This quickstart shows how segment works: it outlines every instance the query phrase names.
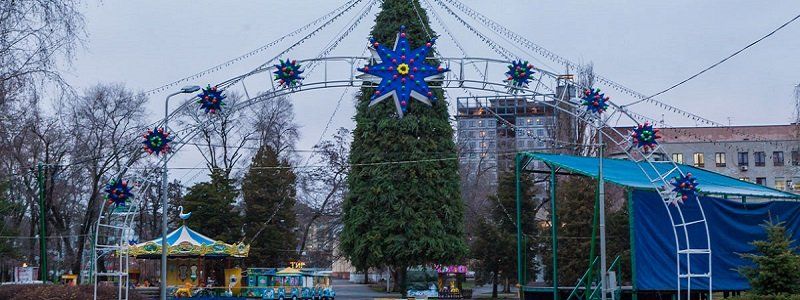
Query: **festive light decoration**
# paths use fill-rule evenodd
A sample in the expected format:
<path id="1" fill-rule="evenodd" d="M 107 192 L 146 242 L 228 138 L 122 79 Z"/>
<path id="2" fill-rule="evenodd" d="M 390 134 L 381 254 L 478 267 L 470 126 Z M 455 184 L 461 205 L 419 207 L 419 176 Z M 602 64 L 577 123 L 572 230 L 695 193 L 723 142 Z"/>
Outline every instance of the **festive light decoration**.
<path id="1" fill-rule="evenodd" d="M 653 128 L 653 125 L 648 122 L 643 123 L 645 124 L 640 124 L 636 127 L 635 127 L 631 133 L 633 140 L 634 145 L 641 148 L 646 152 L 655 149 L 658 143 L 657 139 L 662 138 L 658 134 L 659 130 Z"/>
<path id="2" fill-rule="evenodd" d="M 107 201 L 110 204 L 114 204 L 117 206 L 126 206 L 126 201 L 134 196 L 131 192 L 131 189 L 128 185 L 127 181 L 121 180 L 113 179 L 106 185 L 105 189 Z"/>
<path id="3" fill-rule="evenodd" d="M 222 90 L 218 90 L 217 86 L 212 87 L 208 84 L 207 88 L 203 89 L 201 94 L 196 95 L 198 98 L 197 103 L 201 104 L 200 109 L 205 109 L 205 112 L 214 114 L 218 111 L 220 111 L 225 104 L 223 101 L 226 97 L 226 96 L 222 94 Z"/>
<path id="4" fill-rule="evenodd" d="M 609 98 L 599 91 L 601 89 L 585 89 L 582 98 L 582 105 L 585 105 L 587 107 L 587 111 L 599 114 L 605 111 L 608 107 L 608 102 Z"/>
<path id="5" fill-rule="evenodd" d="M 528 63 L 528 61 L 513 61 L 508 67 L 509 70 L 504 74 L 508 77 L 503 81 L 509 84 L 509 89 L 512 91 L 518 91 L 519 89 L 527 87 L 530 80 L 532 80 L 534 71 L 533 69 L 533 65 Z"/>
<path id="6" fill-rule="evenodd" d="M 390 97 L 394 99 L 398 114 L 401 118 L 407 112 L 411 97 L 430 106 L 437 100 L 428 85 L 429 81 L 443 78 L 443 73 L 450 70 L 441 66 L 425 64 L 425 60 L 435 41 L 433 38 L 424 45 L 415 49 L 410 49 L 410 44 L 407 39 L 404 26 L 401 26 L 393 50 L 377 42 L 374 38 L 370 39 L 373 58 L 377 63 L 373 65 L 368 65 L 357 70 L 364 73 L 359 77 L 378 85 L 370 100 L 369 106 L 373 106 L 381 101 Z"/>
<path id="7" fill-rule="evenodd" d="M 136 239 L 129 239 L 128 242 L 129 245 L 134 245 L 138 244 L 138 240 Z"/>
<path id="8" fill-rule="evenodd" d="M 687 173 L 686 175 L 677 176 L 670 182 L 673 187 L 672 191 L 676 193 L 679 197 L 675 200 L 675 203 L 682 203 L 688 199 L 697 197 L 697 193 L 699 190 L 697 187 L 698 183 L 691 173 Z"/>
<path id="9" fill-rule="evenodd" d="M 297 60 L 286 60 L 281 60 L 279 64 L 273 65 L 278 69 L 272 73 L 276 74 L 275 75 L 274 80 L 278 81 L 279 85 L 283 87 L 294 88 L 305 78 L 299 75 L 305 71 L 301 70 L 301 65 L 297 64 Z"/>
<path id="10" fill-rule="evenodd" d="M 144 145 L 144 150 L 149 154 L 155 153 L 156 155 L 169 153 L 170 149 L 169 142 L 173 141 L 169 137 L 169 133 L 165 132 L 164 128 L 159 128 L 155 130 L 150 130 L 142 136 L 146 139 L 142 142 Z"/>

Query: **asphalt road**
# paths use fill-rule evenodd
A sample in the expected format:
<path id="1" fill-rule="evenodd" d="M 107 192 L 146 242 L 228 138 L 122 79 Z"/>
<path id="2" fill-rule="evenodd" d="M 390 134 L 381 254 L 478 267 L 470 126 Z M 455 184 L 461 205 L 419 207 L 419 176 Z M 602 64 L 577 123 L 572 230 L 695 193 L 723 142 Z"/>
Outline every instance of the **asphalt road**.
<path id="1" fill-rule="evenodd" d="M 332 284 L 336 293 L 336 300 L 343 299 L 399 299 L 400 294 L 393 294 L 373 291 L 368 285 L 351 283 L 345 280 L 334 279 Z"/>

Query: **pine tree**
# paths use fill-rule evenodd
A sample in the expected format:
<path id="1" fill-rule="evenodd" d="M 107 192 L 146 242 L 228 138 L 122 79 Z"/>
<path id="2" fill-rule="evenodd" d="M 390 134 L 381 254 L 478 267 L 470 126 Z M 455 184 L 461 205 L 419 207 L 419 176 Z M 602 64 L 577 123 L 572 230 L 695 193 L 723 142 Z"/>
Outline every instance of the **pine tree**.
<path id="1" fill-rule="evenodd" d="M 222 170 L 214 170 L 210 175 L 212 181 L 199 183 L 189 188 L 183 200 L 183 204 L 185 211 L 193 213 L 186 224 L 196 230 L 201 230 L 204 234 L 212 238 L 225 242 L 237 242 L 241 236 L 241 224 L 239 215 L 234 209 L 234 203 L 238 193 L 233 184 L 233 180 L 229 179 Z"/>
<path id="2" fill-rule="evenodd" d="M 408 113 L 402 118 L 397 118 L 393 101 L 383 101 L 368 108 L 369 99 L 374 90 L 364 87 L 357 102 L 356 125 L 350 159 L 352 170 L 348 179 L 349 194 L 344 204 L 343 228 L 340 247 L 356 268 L 363 270 L 369 267 L 390 266 L 396 271 L 402 292 L 406 292 L 403 279 L 407 267 L 437 263 L 454 263 L 465 255 L 467 249 L 464 242 L 463 205 L 460 196 L 457 160 L 430 160 L 437 158 L 456 158 L 456 150 L 445 97 L 440 89 L 434 89 L 434 94 L 438 101 L 431 107 L 413 99 L 409 104 Z M 400 26 L 405 25 L 412 49 L 421 46 L 430 38 L 426 33 L 434 34 L 429 27 L 426 14 L 417 0 L 385 0 L 371 34 L 377 41 L 386 44 L 393 44 Z M 361 165 L 388 161 L 416 161 L 411 163 Z"/>
<path id="3" fill-rule="evenodd" d="M 800 254 L 798 254 L 798 248 L 793 246 L 794 242 L 789 236 L 783 222 L 775 223 L 770 220 L 762 225 L 766 233 L 766 240 L 758 240 L 750 243 L 755 249 L 756 253 L 739 254 L 744 258 L 751 260 L 756 265 L 743 267 L 739 269 L 740 274 L 747 278 L 754 293 L 761 295 L 793 294 L 800 293 Z"/>
<path id="4" fill-rule="evenodd" d="M 252 160 L 251 166 L 243 180 L 242 187 L 244 210 L 244 219 L 246 242 L 250 242 L 251 251 L 247 260 L 250 265 L 254 266 L 277 267 L 286 265 L 290 260 L 297 258 L 296 247 L 298 242 L 296 234 L 297 221 L 294 209 L 296 190 L 296 177 L 289 162 L 284 159 L 279 159 L 278 155 L 273 148 L 267 145 L 262 145 Z"/>
<path id="5" fill-rule="evenodd" d="M 502 174 L 498 186 L 497 195 L 490 196 L 491 213 L 490 218 L 478 220 L 476 241 L 471 245 L 472 257 L 478 261 L 476 271 L 476 275 L 481 282 L 487 283 L 491 282 L 493 286 L 492 297 L 497 297 L 497 284 L 505 281 L 512 283 L 517 282 L 517 251 L 516 228 L 516 184 L 514 172 L 507 172 Z M 535 248 L 537 244 L 536 239 L 539 233 L 536 218 L 535 188 L 533 184 L 533 175 L 525 173 L 521 175 L 522 203 L 522 228 L 526 243 L 524 249 Z M 526 266 L 526 274 L 535 274 L 537 266 L 534 260 L 536 252 L 532 251 L 527 251 L 523 254 L 528 258 Z"/>

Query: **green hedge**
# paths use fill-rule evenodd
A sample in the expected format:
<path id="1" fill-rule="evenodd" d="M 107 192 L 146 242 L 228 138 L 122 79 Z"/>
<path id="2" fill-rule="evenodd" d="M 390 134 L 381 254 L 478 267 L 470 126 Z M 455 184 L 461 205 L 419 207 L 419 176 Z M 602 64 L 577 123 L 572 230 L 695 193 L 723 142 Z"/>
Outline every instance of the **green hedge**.
<path id="1" fill-rule="evenodd" d="M 93 298 L 93 286 L 89 285 L 69 286 L 64 285 L 22 284 L 16 285 L 4 285 L 0 286 L 0 299 L 6 300 L 53 300 L 57 299 L 70 300 L 84 300 Z M 106 286 L 98 288 L 98 295 L 97 299 L 117 299 L 117 287 Z M 129 299 L 134 300 L 144 300 L 132 289 L 129 293 Z"/>
<path id="2" fill-rule="evenodd" d="M 729 298 L 735 300 L 800 300 L 800 294 L 790 294 L 768 295 L 744 294 L 739 296 Z"/>

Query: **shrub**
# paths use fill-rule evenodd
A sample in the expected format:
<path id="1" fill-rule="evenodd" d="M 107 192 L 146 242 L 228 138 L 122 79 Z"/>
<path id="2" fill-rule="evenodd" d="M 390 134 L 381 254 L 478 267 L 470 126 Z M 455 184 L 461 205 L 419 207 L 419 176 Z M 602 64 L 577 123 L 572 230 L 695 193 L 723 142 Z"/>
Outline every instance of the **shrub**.
<path id="1" fill-rule="evenodd" d="M 38 284 L 36 285 L 24 284 L 18 285 L 8 285 L 0 286 L 0 299 L 7 300 L 51 300 L 56 299 L 75 300 L 93 299 L 93 286 L 89 285 L 70 286 L 62 285 L 48 285 Z M 98 287 L 97 299 L 117 299 L 117 288 L 112 286 Z M 144 300 L 137 293 L 131 290 L 129 293 L 129 299 L 134 300 Z"/>
<path id="2" fill-rule="evenodd" d="M 739 267 L 739 271 L 750 283 L 753 294 L 762 295 L 800 294 L 800 256 L 797 252 L 797 248 L 792 246 L 793 242 L 782 223 L 774 223 L 770 220 L 763 225 L 768 239 L 750 242 L 755 247 L 756 253 L 741 254 L 741 256 L 752 261 L 754 266 Z"/>

